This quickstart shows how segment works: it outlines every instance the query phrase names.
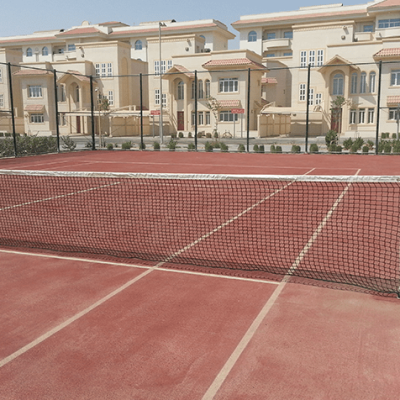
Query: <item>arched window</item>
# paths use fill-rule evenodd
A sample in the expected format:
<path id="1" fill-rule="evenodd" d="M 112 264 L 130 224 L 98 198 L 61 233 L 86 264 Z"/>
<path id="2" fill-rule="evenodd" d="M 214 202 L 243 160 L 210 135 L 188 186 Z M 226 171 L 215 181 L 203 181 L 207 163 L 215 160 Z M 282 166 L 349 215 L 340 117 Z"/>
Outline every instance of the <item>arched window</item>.
<path id="1" fill-rule="evenodd" d="M 360 81 L 360 93 L 366 93 L 366 72 L 362 72 L 361 74 Z"/>
<path id="2" fill-rule="evenodd" d="M 195 89 L 196 91 L 195 87 L 196 89 L 195 83 L 196 82 L 192 81 L 191 94 L 191 98 L 194 99 L 195 97 Z"/>
<path id="3" fill-rule="evenodd" d="M 257 33 L 255 31 L 251 31 L 250 33 L 249 31 L 248 38 L 248 42 L 255 42 L 257 39 Z"/>
<path id="4" fill-rule="evenodd" d="M 27 57 L 31 57 L 32 55 L 32 49 L 30 48 L 29 47 L 26 51 L 26 55 Z"/>
<path id="5" fill-rule="evenodd" d="M 79 102 L 80 100 L 80 95 L 79 86 L 76 86 L 75 93 L 76 91 L 76 102 Z"/>
<path id="6" fill-rule="evenodd" d="M 203 82 L 204 81 L 200 80 L 198 82 L 198 98 L 201 99 L 204 97 L 203 86 Z"/>
<path id="7" fill-rule="evenodd" d="M 143 44 L 142 46 L 142 42 L 141 40 L 137 40 L 135 43 L 135 50 L 142 50 Z"/>
<path id="8" fill-rule="evenodd" d="M 48 48 L 47 47 L 43 47 L 42 50 L 42 54 L 43 56 L 47 56 L 48 54 Z"/>
<path id="9" fill-rule="evenodd" d="M 206 80 L 205 83 L 205 94 L 206 98 L 209 98 L 210 96 L 210 80 Z"/>
<path id="10" fill-rule="evenodd" d="M 344 83 L 344 79 L 343 74 L 337 73 L 339 74 L 335 74 L 333 78 L 333 89 L 332 94 L 335 95 L 343 95 L 344 93 L 343 89 Z"/>
<path id="11" fill-rule="evenodd" d="M 177 86 L 177 96 L 178 100 L 183 100 L 184 98 L 184 84 L 182 80 L 180 81 L 179 82 Z"/>
<path id="12" fill-rule="evenodd" d="M 372 71 L 369 76 L 369 91 L 370 93 L 374 93 L 375 92 L 376 74 L 374 71 Z"/>
<path id="13" fill-rule="evenodd" d="M 351 94 L 356 94 L 357 92 L 357 83 L 358 75 L 357 73 L 353 73 L 351 77 Z"/>
<path id="14" fill-rule="evenodd" d="M 203 35 L 198 35 L 205 40 L 206 40 L 205 36 Z"/>

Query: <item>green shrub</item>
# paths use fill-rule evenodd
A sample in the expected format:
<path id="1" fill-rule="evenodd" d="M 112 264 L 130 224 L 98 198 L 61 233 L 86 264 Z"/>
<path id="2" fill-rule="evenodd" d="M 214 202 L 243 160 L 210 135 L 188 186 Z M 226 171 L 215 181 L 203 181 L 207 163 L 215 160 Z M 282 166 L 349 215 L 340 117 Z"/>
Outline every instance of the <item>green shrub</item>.
<path id="1" fill-rule="evenodd" d="M 2 132 L 0 132 L 0 137 L 3 137 L 4 135 L 4 133 Z"/>
<path id="2" fill-rule="evenodd" d="M 356 152 L 360 149 L 358 147 L 354 142 L 350 149 L 350 153 L 358 153 Z"/>
<path id="3" fill-rule="evenodd" d="M 294 145 L 296 144 L 292 145 L 291 152 L 294 153 L 300 153 L 301 149 L 302 148 L 298 145 Z"/>
<path id="4" fill-rule="evenodd" d="M 329 130 L 326 134 L 325 139 L 327 147 L 331 146 L 333 144 L 337 145 L 337 132 L 333 130 Z"/>
<path id="5" fill-rule="evenodd" d="M 386 154 L 390 154 L 392 150 L 392 147 L 390 142 L 385 142 L 383 149 L 383 152 Z"/>
<path id="6" fill-rule="evenodd" d="M 310 153 L 317 153 L 319 150 L 318 145 L 315 143 L 314 143 L 310 145 Z"/>
<path id="7" fill-rule="evenodd" d="M 343 145 L 344 149 L 349 150 L 353 144 L 353 142 L 352 138 L 347 138 L 349 139 L 344 140 Z"/>
<path id="8" fill-rule="evenodd" d="M 332 144 L 332 145 L 328 147 L 328 151 L 332 153 L 341 153 L 342 151 L 342 146 L 334 144 Z"/>
<path id="9" fill-rule="evenodd" d="M 355 140 L 353 145 L 356 146 L 357 150 L 360 150 L 364 144 L 364 142 L 363 138 L 360 137 Z"/>
<path id="10" fill-rule="evenodd" d="M 167 145 L 167 146 L 170 151 L 175 151 L 177 144 L 177 142 L 173 140 L 172 136 L 170 140 Z"/>
<path id="11" fill-rule="evenodd" d="M 130 141 L 122 143 L 122 146 L 121 146 L 123 150 L 127 150 L 131 149 L 132 145 L 132 143 L 133 142 Z"/>
<path id="12" fill-rule="evenodd" d="M 219 136 L 218 131 L 214 130 L 213 133 L 213 137 L 217 139 Z"/>
<path id="13" fill-rule="evenodd" d="M 371 151 L 374 147 L 374 142 L 372 140 L 368 140 L 367 143 L 367 145 Z"/>
<path id="14" fill-rule="evenodd" d="M 206 132 L 206 138 L 209 138 L 209 140 L 212 136 L 212 134 L 208 132 L 207 134 Z"/>
<path id="15" fill-rule="evenodd" d="M 62 146 L 62 148 L 69 151 L 73 151 L 76 147 L 76 143 L 68 136 L 61 136 L 61 139 L 63 143 Z"/>
<path id="16" fill-rule="evenodd" d="M 145 150 L 146 148 L 146 144 L 145 143 L 141 141 L 139 144 L 139 149 L 141 150 Z"/>
<path id="17" fill-rule="evenodd" d="M 384 139 L 389 138 L 390 133 L 388 132 L 382 132 L 381 135 L 381 139 Z"/>
<path id="18" fill-rule="evenodd" d="M 12 133 L 7 132 L 6 134 L 5 132 L 5 137 L 11 137 L 12 135 Z"/>
<path id="19" fill-rule="evenodd" d="M 259 145 L 259 153 L 265 153 L 265 149 L 264 145 Z"/>
<path id="20" fill-rule="evenodd" d="M 272 153 L 276 153 L 276 148 L 274 144 L 273 143 L 270 147 L 270 152 Z"/>
<path id="21" fill-rule="evenodd" d="M 114 147 L 117 148 L 119 147 L 118 143 L 115 143 Z"/>
<path id="22" fill-rule="evenodd" d="M 213 147 L 212 143 L 211 143 L 207 141 L 205 144 L 205 151 L 208 152 L 213 152 L 214 147 Z"/>
<path id="23" fill-rule="evenodd" d="M 392 134 L 392 139 L 397 139 L 397 134 L 395 133 Z"/>
<path id="24" fill-rule="evenodd" d="M 191 132 L 188 132 L 188 138 L 192 138 L 193 137 Z"/>
<path id="25" fill-rule="evenodd" d="M 107 150 L 113 150 L 114 147 L 112 143 L 108 143 L 107 146 Z"/>
<path id="26" fill-rule="evenodd" d="M 369 152 L 370 149 L 368 145 L 364 145 L 362 148 L 363 155 L 364 154 L 370 153 Z"/>
<path id="27" fill-rule="evenodd" d="M 194 151 L 195 149 L 195 144 L 193 143 L 189 143 L 188 146 L 188 151 Z"/>
<path id="28" fill-rule="evenodd" d="M 220 142 L 216 141 L 215 141 L 210 144 L 214 147 L 212 148 L 220 148 Z"/>
<path id="29" fill-rule="evenodd" d="M 178 136 L 179 138 L 183 138 L 184 136 L 183 132 L 179 132 Z"/>
<path id="30" fill-rule="evenodd" d="M 400 140 L 397 140 L 393 142 L 393 153 L 400 154 Z"/>
<path id="31" fill-rule="evenodd" d="M 245 152 L 245 146 L 242 144 L 241 143 L 238 147 L 238 152 Z"/>
<path id="32" fill-rule="evenodd" d="M 253 151 L 256 153 L 260 152 L 259 151 L 259 147 L 256 143 L 253 147 Z"/>
<path id="33" fill-rule="evenodd" d="M 49 136 L 51 137 L 24 136 L 16 136 L 17 152 L 17 156 L 51 153 L 57 152 L 57 141 L 55 137 Z M 14 142 L 13 138 L 8 136 L 0 141 L 0 157 L 7 157 L 14 156 Z"/>
<path id="34" fill-rule="evenodd" d="M 282 153 L 282 147 L 280 146 L 276 146 L 275 149 L 276 153 Z"/>
<path id="35" fill-rule="evenodd" d="M 221 142 L 220 144 L 221 152 L 227 152 L 229 151 L 228 147 L 225 143 Z"/>
<path id="36" fill-rule="evenodd" d="M 171 139 L 175 139 L 177 136 L 177 134 L 175 133 L 171 133 Z"/>

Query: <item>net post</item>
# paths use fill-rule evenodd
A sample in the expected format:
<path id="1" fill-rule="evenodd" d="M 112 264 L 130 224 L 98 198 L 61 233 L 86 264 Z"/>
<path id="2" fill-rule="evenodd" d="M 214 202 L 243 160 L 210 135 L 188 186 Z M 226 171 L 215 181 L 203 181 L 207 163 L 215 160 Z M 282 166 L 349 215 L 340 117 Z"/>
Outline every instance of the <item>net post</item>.
<path id="1" fill-rule="evenodd" d="M 144 146 L 143 139 L 143 100 L 142 96 L 143 92 L 142 83 L 142 73 L 140 73 L 140 114 L 140 135 L 141 145 L 140 149 L 143 151 Z"/>
<path id="2" fill-rule="evenodd" d="M 53 76 L 54 88 L 55 108 L 55 112 L 56 122 L 55 120 L 56 128 L 57 147 L 57 151 L 59 154 L 60 150 L 60 144 L 59 125 L 59 120 L 58 103 L 58 99 L 57 80 L 57 72 L 54 68 Z"/>
<path id="3" fill-rule="evenodd" d="M 8 62 L 8 78 L 9 82 L 10 98 L 10 107 L 12 123 L 13 142 L 14 148 L 14 156 L 17 157 L 17 145 L 16 138 L 15 119 L 13 98 L 12 78 L 11 65 L 11 64 L 12 63 Z"/>
<path id="4" fill-rule="evenodd" d="M 197 70 L 195 70 L 195 79 L 194 77 L 195 85 L 195 100 L 194 98 L 195 106 L 195 125 L 195 130 L 194 134 L 195 138 L 195 149 L 197 152 L 197 138 L 198 132 L 197 115 L 198 111 L 197 96 L 198 95 L 197 90 L 198 81 L 197 78 Z"/>
<path id="5" fill-rule="evenodd" d="M 251 70 L 252 69 L 248 68 L 248 75 L 247 94 L 247 152 L 251 151 L 250 150 L 250 92 L 251 74 Z"/>
<path id="6" fill-rule="evenodd" d="M 90 92 L 91 110 L 91 121 L 92 139 L 92 150 L 96 150 L 95 145 L 95 134 L 94 115 L 94 110 L 93 91 L 93 78 L 94 77 L 90 76 Z"/>
<path id="7" fill-rule="evenodd" d="M 308 146 L 309 126 L 309 106 L 310 86 L 310 80 L 311 68 L 311 64 L 308 64 L 307 78 L 307 82 L 306 107 L 306 121 L 305 140 L 305 153 L 308 153 Z"/>
<path id="8" fill-rule="evenodd" d="M 379 135 L 380 112 L 381 89 L 382 68 L 382 60 L 379 61 L 378 70 L 378 82 L 377 103 L 377 111 L 376 128 L 375 149 L 375 154 L 378 155 Z"/>

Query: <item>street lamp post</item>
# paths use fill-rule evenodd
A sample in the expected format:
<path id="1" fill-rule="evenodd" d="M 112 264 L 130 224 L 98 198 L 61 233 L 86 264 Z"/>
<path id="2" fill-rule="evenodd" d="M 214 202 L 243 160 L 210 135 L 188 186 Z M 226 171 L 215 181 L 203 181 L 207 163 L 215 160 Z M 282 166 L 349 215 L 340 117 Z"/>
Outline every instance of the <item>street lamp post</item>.
<path id="1" fill-rule="evenodd" d="M 160 142 L 162 145 L 163 141 L 163 105 L 162 84 L 162 67 L 161 46 L 161 27 L 166 27 L 166 24 L 162 22 L 159 22 L 159 67 L 160 81 L 159 85 L 160 87 L 160 93 L 159 91 L 160 97 L 159 99 L 160 103 L 160 107 L 159 126 L 159 130 Z"/>

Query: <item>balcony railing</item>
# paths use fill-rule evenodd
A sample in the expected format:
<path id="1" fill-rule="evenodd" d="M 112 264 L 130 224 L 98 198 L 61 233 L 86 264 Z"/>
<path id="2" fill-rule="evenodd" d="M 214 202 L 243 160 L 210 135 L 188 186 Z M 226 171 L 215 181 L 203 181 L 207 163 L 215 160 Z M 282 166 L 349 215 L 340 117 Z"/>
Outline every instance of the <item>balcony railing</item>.
<path id="1" fill-rule="evenodd" d="M 281 39 L 263 40 L 263 51 L 265 51 L 277 48 L 289 48 L 291 45 L 291 39 L 283 38 L 279 38 Z"/>

